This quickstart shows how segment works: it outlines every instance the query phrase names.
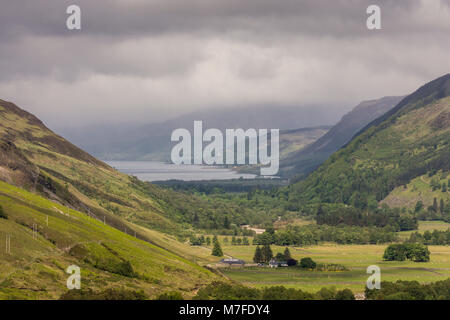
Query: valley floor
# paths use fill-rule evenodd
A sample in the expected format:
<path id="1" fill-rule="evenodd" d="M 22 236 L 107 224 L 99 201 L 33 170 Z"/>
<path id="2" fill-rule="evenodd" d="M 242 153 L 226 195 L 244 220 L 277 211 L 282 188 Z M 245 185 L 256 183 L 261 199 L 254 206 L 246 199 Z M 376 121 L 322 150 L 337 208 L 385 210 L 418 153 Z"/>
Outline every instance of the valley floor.
<path id="1" fill-rule="evenodd" d="M 367 279 L 370 275 L 366 273 L 367 266 L 376 265 L 381 268 L 381 281 L 414 280 L 424 283 L 442 280 L 450 278 L 450 246 L 428 246 L 431 253 L 431 261 L 423 263 L 419 263 L 408 261 L 399 262 L 383 261 L 382 256 L 387 245 L 347 245 L 323 244 L 318 246 L 302 247 L 289 247 L 292 257 L 297 260 L 306 257 L 310 257 L 318 263 L 333 263 L 345 266 L 349 271 L 305 271 L 296 267 L 281 267 L 272 269 L 267 267 L 221 268 L 222 273 L 231 279 L 252 287 L 260 287 L 281 285 L 306 291 L 315 292 L 324 287 L 335 287 L 339 289 L 349 288 L 355 293 L 360 293 L 364 291 Z M 224 254 L 248 261 L 252 261 L 255 246 L 223 246 Z M 274 253 L 283 252 L 285 247 L 271 246 Z"/>

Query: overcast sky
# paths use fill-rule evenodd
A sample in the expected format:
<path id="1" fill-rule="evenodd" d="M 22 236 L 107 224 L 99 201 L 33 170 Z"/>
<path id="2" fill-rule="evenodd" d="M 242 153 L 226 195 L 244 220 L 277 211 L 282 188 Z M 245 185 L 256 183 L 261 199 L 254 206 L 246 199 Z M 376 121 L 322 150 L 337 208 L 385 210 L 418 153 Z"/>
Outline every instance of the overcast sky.
<path id="1" fill-rule="evenodd" d="M 361 1 L 357 0 L 308 1 L 292 0 L 123 0 L 107 1 L 76 0 L 0 0 L 0 99 L 9 100 L 38 116 L 51 126 L 90 124 L 98 122 L 154 122 L 194 110 L 262 105 L 285 106 L 324 105 L 344 112 L 362 100 L 409 93 L 425 83 L 450 71 L 450 0 Z M 66 7 L 71 4 L 80 5 L 82 13 L 82 30 L 69 31 L 66 27 Z M 377 3 L 381 8 L 382 30 L 367 30 L 366 25 L 366 7 Z"/>

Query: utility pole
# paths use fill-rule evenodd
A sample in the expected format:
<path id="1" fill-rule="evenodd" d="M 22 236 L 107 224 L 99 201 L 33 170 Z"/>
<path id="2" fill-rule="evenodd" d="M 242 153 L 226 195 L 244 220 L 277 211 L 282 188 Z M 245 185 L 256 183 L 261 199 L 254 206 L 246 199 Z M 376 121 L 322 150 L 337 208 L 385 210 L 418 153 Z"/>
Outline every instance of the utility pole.
<path id="1" fill-rule="evenodd" d="M 10 241 L 11 241 L 10 236 L 11 235 L 6 235 L 6 254 L 11 254 Z"/>

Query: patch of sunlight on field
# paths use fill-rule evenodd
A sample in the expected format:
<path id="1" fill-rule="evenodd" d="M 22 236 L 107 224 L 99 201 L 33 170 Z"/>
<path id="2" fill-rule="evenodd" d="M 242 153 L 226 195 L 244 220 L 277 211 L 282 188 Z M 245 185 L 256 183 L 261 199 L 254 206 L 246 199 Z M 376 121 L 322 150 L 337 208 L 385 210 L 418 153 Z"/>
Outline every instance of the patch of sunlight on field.
<path id="1" fill-rule="evenodd" d="M 227 268 L 221 269 L 224 274 L 233 280 L 238 281 L 250 286 L 259 287 L 281 285 L 309 291 L 316 291 L 323 287 L 334 287 L 338 289 L 349 288 L 355 292 L 363 292 L 368 275 L 365 271 L 369 265 L 377 265 L 381 268 L 382 276 L 382 281 L 411 280 L 416 280 L 420 282 L 429 282 L 447 279 L 450 275 L 450 246 L 428 246 L 431 253 L 431 261 L 424 263 L 417 263 L 409 261 L 399 262 L 388 262 L 381 259 L 387 245 L 349 245 L 323 244 L 319 246 L 301 247 L 289 247 L 292 256 L 296 259 L 300 259 L 304 257 L 311 257 L 314 261 L 322 263 L 334 263 L 346 266 L 350 270 L 340 272 L 304 271 L 298 268 L 280 268 L 276 269 L 252 267 L 238 268 Z M 223 246 L 224 253 L 251 263 L 253 257 L 255 246 Z M 284 247 L 271 246 L 274 254 L 284 251 Z"/>

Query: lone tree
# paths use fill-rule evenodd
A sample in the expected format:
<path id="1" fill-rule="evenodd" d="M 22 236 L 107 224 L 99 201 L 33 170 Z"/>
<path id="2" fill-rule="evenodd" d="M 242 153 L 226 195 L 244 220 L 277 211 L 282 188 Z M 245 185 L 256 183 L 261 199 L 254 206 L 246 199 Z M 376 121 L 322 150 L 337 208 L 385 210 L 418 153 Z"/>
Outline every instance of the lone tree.
<path id="1" fill-rule="evenodd" d="M 215 256 L 219 257 L 223 256 L 223 252 L 220 245 L 219 241 L 216 238 L 212 241 L 214 242 L 214 246 L 212 251 L 212 255 Z"/>
<path id="2" fill-rule="evenodd" d="M 0 218 L 7 219 L 8 217 L 6 213 L 3 209 L 1 205 L 0 206 Z"/>
<path id="3" fill-rule="evenodd" d="M 300 267 L 306 269 L 315 269 L 316 267 L 316 263 L 309 257 L 305 257 L 300 260 Z"/>
<path id="4" fill-rule="evenodd" d="M 263 262 L 262 251 L 260 247 L 258 245 L 255 250 L 254 257 L 253 256 L 253 261 L 256 263 L 261 263 Z"/>

